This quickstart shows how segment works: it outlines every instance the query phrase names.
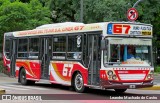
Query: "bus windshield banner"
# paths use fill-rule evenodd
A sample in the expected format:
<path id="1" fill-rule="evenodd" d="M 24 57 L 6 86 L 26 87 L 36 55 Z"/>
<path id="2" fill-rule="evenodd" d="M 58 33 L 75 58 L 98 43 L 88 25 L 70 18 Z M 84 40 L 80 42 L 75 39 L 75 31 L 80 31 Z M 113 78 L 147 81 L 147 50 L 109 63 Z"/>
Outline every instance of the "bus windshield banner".
<path id="1" fill-rule="evenodd" d="M 109 23 L 107 27 L 107 34 L 110 35 L 124 35 L 128 36 L 126 35 L 142 36 L 152 36 L 152 26 L 150 25 L 136 24 L 128 24 L 114 23 Z"/>

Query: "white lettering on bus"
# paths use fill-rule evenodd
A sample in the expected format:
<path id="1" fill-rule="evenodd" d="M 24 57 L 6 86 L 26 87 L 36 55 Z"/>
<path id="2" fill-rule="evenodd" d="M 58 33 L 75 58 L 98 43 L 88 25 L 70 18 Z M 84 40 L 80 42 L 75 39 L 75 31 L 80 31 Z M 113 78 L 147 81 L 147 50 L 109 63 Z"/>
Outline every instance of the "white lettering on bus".
<path id="1" fill-rule="evenodd" d="M 62 75 L 64 76 L 68 76 L 71 77 L 71 72 L 73 68 L 73 64 L 64 64 L 63 69 Z"/>

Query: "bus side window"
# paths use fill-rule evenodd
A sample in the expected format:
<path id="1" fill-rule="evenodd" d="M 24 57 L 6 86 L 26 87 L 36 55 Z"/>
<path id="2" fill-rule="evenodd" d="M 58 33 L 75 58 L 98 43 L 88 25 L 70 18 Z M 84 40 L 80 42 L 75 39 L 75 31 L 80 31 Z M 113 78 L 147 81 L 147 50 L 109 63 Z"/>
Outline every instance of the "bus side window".
<path id="1" fill-rule="evenodd" d="M 28 51 L 27 53 L 28 49 L 27 51 L 28 43 L 28 39 L 27 38 L 25 39 L 19 39 L 18 42 L 18 57 L 23 57 L 24 58 L 28 57 Z"/>
<path id="2" fill-rule="evenodd" d="M 29 49 L 29 57 L 32 58 L 38 58 L 39 52 L 39 38 L 30 38 L 29 41 L 30 41 L 29 44 L 30 42 Z"/>
<path id="3" fill-rule="evenodd" d="M 66 56 L 66 36 L 56 36 L 58 37 L 53 37 L 53 43 L 52 52 L 53 50 L 52 55 L 52 59 L 63 59 L 64 60 Z"/>
<path id="4" fill-rule="evenodd" d="M 70 59 L 82 59 L 82 45 L 81 40 L 82 42 L 81 38 L 82 39 L 81 35 L 75 35 L 71 36 L 68 36 L 68 51 L 67 58 Z"/>

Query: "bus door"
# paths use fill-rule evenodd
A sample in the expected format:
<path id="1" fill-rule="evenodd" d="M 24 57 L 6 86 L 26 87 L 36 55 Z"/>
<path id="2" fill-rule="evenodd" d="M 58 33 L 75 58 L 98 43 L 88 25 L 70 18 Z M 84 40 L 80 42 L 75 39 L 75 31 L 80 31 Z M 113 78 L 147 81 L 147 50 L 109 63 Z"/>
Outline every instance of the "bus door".
<path id="1" fill-rule="evenodd" d="M 100 63 L 99 56 L 100 58 L 99 53 L 100 55 L 99 51 L 100 53 L 99 48 L 99 36 L 97 35 L 89 35 L 88 38 L 88 55 L 89 59 L 88 68 L 89 66 L 88 70 L 89 76 L 88 74 L 89 78 L 89 82 L 87 82 L 91 85 L 99 85 L 99 75 Z"/>
<path id="2" fill-rule="evenodd" d="M 51 43 L 51 39 L 50 38 L 52 37 L 45 37 L 41 38 L 41 44 L 40 53 L 41 67 L 41 78 L 44 79 L 49 79 L 49 67 L 50 59 L 51 55 L 50 57 Z"/>
<path id="3" fill-rule="evenodd" d="M 16 56 L 16 49 L 17 51 L 16 46 L 16 39 L 10 39 L 10 45 L 11 43 L 10 48 L 10 76 L 15 76 L 15 70 L 16 58 L 17 54 Z"/>

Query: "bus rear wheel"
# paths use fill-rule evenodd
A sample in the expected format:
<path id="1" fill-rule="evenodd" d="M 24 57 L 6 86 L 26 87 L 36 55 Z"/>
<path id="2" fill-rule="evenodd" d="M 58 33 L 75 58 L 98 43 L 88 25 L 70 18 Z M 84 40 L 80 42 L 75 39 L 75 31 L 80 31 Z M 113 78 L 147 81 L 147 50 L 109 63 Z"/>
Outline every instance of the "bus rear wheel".
<path id="1" fill-rule="evenodd" d="M 118 93 L 123 93 L 128 89 L 113 89 Z"/>
<path id="2" fill-rule="evenodd" d="M 76 91 L 77 92 L 81 93 L 85 91 L 85 88 L 82 75 L 79 73 L 77 73 L 74 78 L 74 87 Z"/>
<path id="3" fill-rule="evenodd" d="M 35 81 L 27 80 L 26 77 L 26 72 L 24 68 L 20 71 L 20 83 L 23 85 L 31 85 L 35 84 Z"/>
<path id="4" fill-rule="evenodd" d="M 26 74 L 25 69 L 22 69 L 20 72 L 20 83 L 23 85 L 27 85 L 28 83 L 28 81 L 26 79 Z"/>

